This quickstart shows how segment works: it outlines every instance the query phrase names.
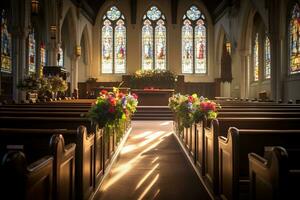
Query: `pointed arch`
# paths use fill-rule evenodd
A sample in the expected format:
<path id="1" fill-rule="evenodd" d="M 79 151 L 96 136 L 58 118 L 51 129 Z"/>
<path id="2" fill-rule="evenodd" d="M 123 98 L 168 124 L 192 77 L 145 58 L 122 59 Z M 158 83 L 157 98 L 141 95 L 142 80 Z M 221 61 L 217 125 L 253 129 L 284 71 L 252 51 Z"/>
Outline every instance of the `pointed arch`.
<path id="1" fill-rule="evenodd" d="M 114 5 L 109 7 L 106 11 L 102 17 L 101 32 L 101 72 L 104 74 L 110 74 L 114 73 L 117 74 L 121 74 L 126 73 L 127 49 L 127 35 L 126 20 L 122 12 Z"/>
<path id="2" fill-rule="evenodd" d="M 141 41 L 142 46 L 141 51 L 142 49 L 142 69 L 148 70 L 151 69 L 163 69 L 161 70 L 167 69 L 167 35 L 166 18 L 164 13 L 155 5 L 151 5 L 144 13 L 142 23 L 141 33 L 142 37 L 142 43 Z"/>
<path id="3" fill-rule="evenodd" d="M 186 11 L 182 18 L 181 38 L 182 46 L 181 54 L 182 58 L 181 60 L 182 64 L 182 73 L 193 74 L 207 74 L 208 58 L 208 29 L 206 21 L 206 17 L 196 5 L 191 5 Z"/>

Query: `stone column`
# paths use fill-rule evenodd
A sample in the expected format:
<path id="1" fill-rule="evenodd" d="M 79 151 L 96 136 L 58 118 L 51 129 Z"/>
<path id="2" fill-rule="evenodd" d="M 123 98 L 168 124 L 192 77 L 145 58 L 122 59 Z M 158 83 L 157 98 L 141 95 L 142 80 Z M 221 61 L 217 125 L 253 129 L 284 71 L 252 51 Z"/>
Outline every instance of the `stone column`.
<path id="1" fill-rule="evenodd" d="M 250 62 L 249 64 L 250 59 L 250 55 L 249 55 L 248 51 L 244 50 L 240 50 L 241 62 L 241 69 L 240 86 L 240 97 L 243 98 L 248 98 L 249 96 L 249 89 L 250 85 L 249 78 L 249 72 L 250 74 L 249 68 Z"/>
<path id="2" fill-rule="evenodd" d="M 71 73 L 70 73 L 71 75 L 70 80 L 71 84 L 70 84 L 71 86 L 70 91 L 72 95 L 72 92 L 76 89 L 78 92 L 78 71 L 79 59 L 81 55 L 81 49 L 80 45 L 76 45 L 74 49 L 74 55 L 72 60 Z"/>
<path id="3" fill-rule="evenodd" d="M 13 57 L 12 62 L 13 70 L 13 97 L 15 101 L 19 102 L 23 99 L 25 99 L 25 93 L 18 89 L 17 88 L 18 83 L 26 74 L 26 38 L 25 31 L 21 31 L 17 32 L 14 32 L 13 35 L 12 45 L 13 47 Z"/>
<path id="4" fill-rule="evenodd" d="M 271 98 L 277 101 L 280 99 L 283 99 L 283 76 L 284 78 L 286 72 L 282 71 L 281 64 L 281 57 L 282 59 L 281 51 L 283 47 L 282 40 L 281 40 L 279 35 L 280 27 L 280 23 L 274 23 L 275 21 L 279 22 L 280 20 L 280 14 L 278 14 L 280 10 L 280 0 L 274 0 L 274 2 L 270 3 L 269 4 L 269 30 L 271 49 Z"/>

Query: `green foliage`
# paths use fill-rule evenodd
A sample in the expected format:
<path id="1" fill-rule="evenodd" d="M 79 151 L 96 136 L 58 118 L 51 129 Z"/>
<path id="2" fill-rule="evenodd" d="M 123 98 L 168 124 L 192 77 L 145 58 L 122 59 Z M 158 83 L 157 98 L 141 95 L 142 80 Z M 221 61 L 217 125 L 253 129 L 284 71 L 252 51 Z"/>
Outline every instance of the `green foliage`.
<path id="1" fill-rule="evenodd" d="M 156 69 L 154 70 L 141 70 L 137 71 L 134 75 L 131 76 L 130 85 L 131 89 L 132 88 L 142 89 L 151 87 L 156 88 L 174 88 L 175 84 L 175 75 L 171 72 L 167 70 L 160 70 Z"/>

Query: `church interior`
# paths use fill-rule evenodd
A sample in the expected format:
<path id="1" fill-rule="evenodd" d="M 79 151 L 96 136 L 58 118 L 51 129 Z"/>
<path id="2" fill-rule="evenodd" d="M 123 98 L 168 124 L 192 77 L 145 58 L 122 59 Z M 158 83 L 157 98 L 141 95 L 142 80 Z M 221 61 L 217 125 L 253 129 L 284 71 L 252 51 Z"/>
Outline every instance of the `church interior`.
<path id="1" fill-rule="evenodd" d="M 0 199 L 56 199 L 83 200 L 188 199 L 261 200 L 297 199 L 299 186 L 300 161 L 300 0 L 21 0 L 2 1 L 0 8 L 1 33 L 0 110 Z"/>

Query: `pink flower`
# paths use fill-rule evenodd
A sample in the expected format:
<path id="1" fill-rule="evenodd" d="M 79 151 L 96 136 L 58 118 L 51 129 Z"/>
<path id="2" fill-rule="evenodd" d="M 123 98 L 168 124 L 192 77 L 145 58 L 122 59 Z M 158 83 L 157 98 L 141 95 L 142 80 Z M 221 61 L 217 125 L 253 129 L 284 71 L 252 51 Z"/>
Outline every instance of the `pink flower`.
<path id="1" fill-rule="evenodd" d="M 132 95 L 135 99 L 138 99 L 138 94 L 137 96 L 134 92 Z"/>

